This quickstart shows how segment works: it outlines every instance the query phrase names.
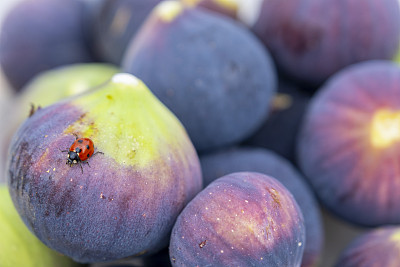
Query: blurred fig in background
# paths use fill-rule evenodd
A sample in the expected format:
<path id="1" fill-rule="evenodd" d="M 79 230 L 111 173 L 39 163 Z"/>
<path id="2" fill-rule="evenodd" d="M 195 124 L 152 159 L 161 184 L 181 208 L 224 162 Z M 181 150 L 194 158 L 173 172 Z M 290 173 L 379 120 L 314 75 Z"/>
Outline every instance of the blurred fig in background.
<path id="1" fill-rule="evenodd" d="M 167 246 L 174 222 L 183 208 L 202 188 L 202 179 L 199 161 L 195 150 L 183 127 L 176 118 L 151 92 L 140 80 L 129 74 L 116 74 L 109 82 L 86 93 L 60 101 L 50 106 L 38 110 L 25 121 L 14 136 L 10 147 L 8 161 L 8 182 L 11 196 L 19 213 L 32 232 L 49 247 L 83 263 L 110 261 L 134 255 L 148 255 L 156 252 Z M 75 136 L 92 139 L 93 144 L 77 141 Z M 71 152 L 63 151 L 68 149 L 76 141 L 77 148 Z"/>
<path id="2" fill-rule="evenodd" d="M 82 1 L 76 0 L 24 0 L 17 4 L 6 16 L 2 24 L 0 32 L 0 63 L 6 77 L 15 90 L 19 91 L 29 80 L 42 71 L 48 70 L 63 65 L 91 61 L 90 52 L 84 35 L 83 18 L 84 10 Z"/>
<path id="3" fill-rule="evenodd" d="M 179 118 L 185 127 L 193 143 L 198 151 L 211 150 L 215 148 L 238 142 L 252 134 L 262 123 L 268 114 L 270 103 L 276 90 L 276 74 L 274 65 L 268 53 L 263 46 L 246 28 L 232 20 L 201 8 L 190 8 L 177 1 L 164 1 L 157 6 L 148 18 L 138 34 L 132 41 L 123 62 L 123 71 L 133 74 L 142 79 L 159 99 Z"/>
<path id="4" fill-rule="evenodd" d="M 352 267 L 356 266 L 369 267 L 380 266 L 391 267 L 395 267 L 399 266 L 400 260 L 400 226 L 386 226 L 371 230 L 363 234 L 358 237 L 346 247 L 335 264 L 335 267 Z"/>
<path id="5" fill-rule="evenodd" d="M 222 177 L 215 180 L 202 191 L 187 205 L 179 216 L 173 228 L 169 247 L 172 266 L 259 266 L 280 267 L 284 266 L 299 267 L 303 256 L 305 241 L 305 228 L 302 214 L 296 202 L 290 192 L 277 180 L 264 174 L 253 172 L 235 172 Z"/>
<path id="6" fill-rule="evenodd" d="M 97 56 L 100 60 L 118 65 L 120 65 L 123 55 L 130 41 L 136 34 L 143 22 L 151 11 L 161 0 L 98 0 L 95 5 L 95 9 L 93 12 L 93 18 L 91 22 L 91 26 L 93 34 L 92 46 Z"/>
<path id="7" fill-rule="evenodd" d="M 298 162 L 302 171 L 308 179 L 322 203 L 330 210 L 342 218 L 353 223 L 366 226 L 375 226 L 400 223 L 400 161 L 400 67 L 391 61 L 369 61 L 355 64 L 334 75 L 320 90 L 311 102 L 299 134 L 298 149 Z"/>
<path id="8" fill-rule="evenodd" d="M 296 163 L 296 158 L 295 154 L 297 141 L 297 134 L 300 128 L 303 118 L 303 116 L 308 106 L 311 96 L 303 92 L 296 86 L 284 82 L 279 85 L 277 93 L 274 98 L 271 106 L 271 110 L 269 115 L 260 128 L 251 136 L 242 143 L 243 145 L 248 146 L 263 147 L 271 150 L 291 161 L 292 163 Z"/>
<path id="9" fill-rule="evenodd" d="M 250 171 L 262 173 L 273 177 L 283 184 L 292 194 L 299 206 L 303 214 L 306 233 L 306 240 L 301 267 L 311 267 L 316 266 L 322 253 L 324 239 L 323 226 L 318 203 L 310 187 L 298 171 L 287 161 L 283 158 L 272 152 L 262 148 L 236 147 L 211 153 L 200 157 L 204 184 L 206 186 L 221 176 L 240 171 Z"/>
<path id="10" fill-rule="evenodd" d="M 289 76 L 304 83 L 318 87 L 330 76 L 348 65 L 362 61 L 373 59 L 393 59 L 399 47 L 400 35 L 400 12 L 398 0 L 372 0 L 367 2 L 363 0 L 320 0 L 316 1 L 302 0 L 263 0 L 258 18 L 251 28 L 265 44 L 270 51 L 279 69 Z"/>
<path id="11" fill-rule="evenodd" d="M 81 266 L 65 256 L 48 248 L 30 232 L 23 222 L 15 209 L 7 188 L 5 185 L 0 185 L 0 265 L 3 267 L 14 267 L 19 266 L 30 267 L 47 266 L 70 267 L 76 267 Z"/>

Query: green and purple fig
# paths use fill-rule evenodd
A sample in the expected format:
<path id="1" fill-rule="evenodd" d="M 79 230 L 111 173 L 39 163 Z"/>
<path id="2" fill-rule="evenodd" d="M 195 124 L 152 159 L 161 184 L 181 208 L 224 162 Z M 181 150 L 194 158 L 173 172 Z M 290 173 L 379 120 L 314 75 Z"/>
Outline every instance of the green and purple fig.
<path id="1" fill-rule="evenodd" d="M 184 128 L 176 118 L 151 92 L 142 81 L 129 74 L 116 74 L 108 83 L 84 93 L 38 110 L 26 120 L 14 136 L 10 147 L 8 161 L 8 182 L 11 196 L 22 218 L 30 230 L 49 247 L 70 257 L 79 262 L 97 262 L 114 260 L 134 255 L 147 255 L 156 252 L 167 246 L 172 227 L 178 215 L 183 208 L 202 188 L 202 179 L 198 156 Z M 76 137 L 92 139 L 94 146 L 94 154 L 88 154 L 82 144 L 72 151 L 68 151 L 73 143 L 80 144 Z"/>
<path id="2" fill-rule="evenodd" d="M 4 185 L 0 185 L 0 258 L 0 265 L 3 267 L 9 267 L 22 266 L 27 267 L 50 266 L 66 267 L 79 266 L 70 259 L 48 248 L 29 231 L 26 227 L 15 209 L 6 186 Z"/>

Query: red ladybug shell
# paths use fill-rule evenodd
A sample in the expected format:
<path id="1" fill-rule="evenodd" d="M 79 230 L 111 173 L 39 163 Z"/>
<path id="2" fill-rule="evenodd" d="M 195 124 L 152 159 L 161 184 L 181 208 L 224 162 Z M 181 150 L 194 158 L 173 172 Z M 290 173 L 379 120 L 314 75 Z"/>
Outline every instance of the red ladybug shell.
<path id="1" fill-rule="evenodd" d="M 79 138 L 74 141 L 69 150 L 69 151 L 74 152 L 76 152 L 79 157 L 80 161 L 84 161 L 88 159 L 93 155 L 94 151 L 94 144 L 92 140 L 88 138 Z"/>

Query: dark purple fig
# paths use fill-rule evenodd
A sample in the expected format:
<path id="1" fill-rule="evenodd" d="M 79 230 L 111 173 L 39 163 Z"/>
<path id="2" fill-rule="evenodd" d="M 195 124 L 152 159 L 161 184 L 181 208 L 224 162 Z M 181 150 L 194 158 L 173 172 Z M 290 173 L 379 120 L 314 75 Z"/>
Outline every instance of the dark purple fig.
<path id="1" fill-rule="evenodd" d="M 238 148 L 233 148 L 211 153 L 200 157 L 201 166 L 203 175 L 204 185 L 207 185 L 219 177 L 230 173 L 242 171 L 248 171 L 259 172 L 274 177 L 280 182 L 292 193 L 302 212 L 303 213 L 306 233 L 306 240 L 301 267 L 311 267 L 316 265 L 322 253 L 324 237 L 322 220 L 317 201 L 311 189 L 299 172 L 287 161 L 276 154 L 263 148 L 250 148 L 240 147 Z"/>
<path id="2" fill-rule="evenodd" d="M 300 266 L 305 244 L 305 230 L 301 211 L 290 192 L 280 183 L 275 179 L 269 176 L 254 172 L 239 172 L 224 176 L 214 181 L 202 191 L 187 205 L 179 216 L 172 232 L 170 244 L 170 258 L 173 266 L 294 266 Z"/>
<path id="3" fill-rule="evenodd" d="M 320 90 L 311 103 L 305 117 L 300 134 L 298 144 L 298 162 L 301 169 L 310 182 L 322 203 L 330 210 L 342 218 L 354 223 L 369 226 L 375 226 L 400 223 L 400 183 L 398 183 L 400 176 L 399 162 L 400 154 L 400 67 L 390 61 L 367 61 L 344 69 L 332 77 Z"/>
<path id="4" fill-rule="evenodd" d="M 268 114 L 269 105 L 276 88 L 276 78 L 274 65 L 264 47 L 246 28 L 232 20 L 212 12 L 199 8 L 189 8 L 176 1 L 166 1 L 159 4 L 153 11 L 144 24 L 140 31 L 132 41 L 123 62 L 123 70 L 133 74 L 143 80 L 157 97 L 181 120 L 195 146 L 199 150 L 204 151 L 238 142 L 247 137 L 259 127 Z"/>
<path id="5" fill-rule="evenodd" d="M 320 85 L 329 77 L 341 69 L 351 64 L 366 60 L 377 59 L 393 59 L 399 47 L 400 33 L 400 17 L 399 4 L 397 0 L 370 0 L 367 5 L 365 0 L 320 0 L 316 1 L 302 0 L 263 0 L 258 18 L 252 28 L 270 51 L 277 65 L 284 73 L 297 80 L 315 86 Z"/>
<path id="6" fill-rule="evenodd" d="M 39 72 L 63 65 L 91 61 L 91 57 L 84 34 L 83 25 L 83 5 L 81 1 L 77 0 L 24 0 L 17 4 L 6 16 L 3 22 L 0 33 L 0 64 L 6 77 L 15 90 L 19 90 L 31 79 Z"/>

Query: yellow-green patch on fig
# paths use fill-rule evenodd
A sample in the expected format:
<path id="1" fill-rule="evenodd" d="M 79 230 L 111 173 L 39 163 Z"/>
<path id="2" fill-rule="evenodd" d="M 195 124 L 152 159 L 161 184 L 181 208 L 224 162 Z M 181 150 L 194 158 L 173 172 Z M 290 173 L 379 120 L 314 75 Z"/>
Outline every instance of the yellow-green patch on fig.
<path id="1" fill-rule="evenodd" d="M 76 106 L 84 111 L 84 115 L 77 121 L 70 125 L 65 131 L 66 135 L 75 133 L 83 137 L 91 138 L 95 143 L 95 147 L 106 155 L 113 158 L 117 162 L 124 165 L 139 166 L 145 165 L 159 155 L 161 151 L 178 142 L 186 142 L 187 138 L 179 135 L 186 134 L 184 128 L 176 118 L 151 92 L 144 83 L 132 75 L 120 73 L 116 75 L 106 84 L 72 100 L 71 104 Z M 164 139 L 159 139 L 158 136 L 163 136 Z M 167 140 L 168 146 L 166 144 L 165 140 Z"/>
<path id="2" fill-rule="evenodd" d="M 59 253 L 54 251 L 47 247 L 31 233 L 22 221 L 15 208 L 12 202 L 6 186 L 4 185 L 0 185 L 0 258 L 0 265 L 3 267 L 11 267 L 22 266 L 26 267 L 57 266 L 61 267 L 74 266 L 79 265 L 68 258 Z"/>

